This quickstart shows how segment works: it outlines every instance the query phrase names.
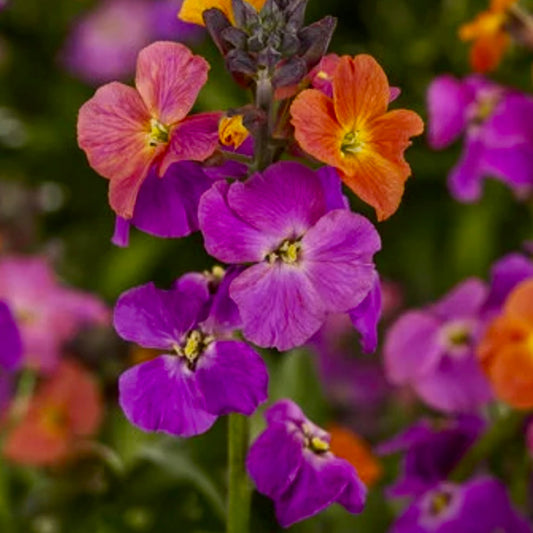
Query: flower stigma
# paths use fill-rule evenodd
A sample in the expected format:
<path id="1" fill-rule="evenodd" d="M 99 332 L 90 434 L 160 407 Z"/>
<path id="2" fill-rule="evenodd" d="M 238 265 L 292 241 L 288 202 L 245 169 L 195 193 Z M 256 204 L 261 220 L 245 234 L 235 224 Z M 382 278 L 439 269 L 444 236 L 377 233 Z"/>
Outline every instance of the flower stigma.
<path id="1" fill-rule="evenodd" d="M 185 338 L 181 345 L 175 344 L 173 348 L 177 355 L 186 359 L 188 365 L 190 369 L 194 369 L 198 359 L 202 354 L 210 343 L 214 341 L 214 337 L 205 335 L 201 330 L 192 330 Z"/>
<path id="2" fill-rule="evenodd" d="M 270 264 L 272 264 L 279 260 L 287 264 L 293 264 L 297 263 L 300 257 L 301 243 L 299 240 L 292 241 L 290 240 L 285 240 L 277 250 L 268 254 L 267 259 Z"/>
<path id="3" fill-rule="evenodd" d="M 167 144 L 169 141 L 169 127 L 163 124 L 153 117 L 150 121 L 149 146 L 153 147 L 163 144 Z"/>
<path id="4" fill-rule="evenodd" d="M 361 152 L 364 146 L 364 143 L 361 139 L 360 130 L 355 130 L 347 133 L 344 137 L 341 144 L 341 152 L 343 156 L 351 155 L 355 155 Z"/>

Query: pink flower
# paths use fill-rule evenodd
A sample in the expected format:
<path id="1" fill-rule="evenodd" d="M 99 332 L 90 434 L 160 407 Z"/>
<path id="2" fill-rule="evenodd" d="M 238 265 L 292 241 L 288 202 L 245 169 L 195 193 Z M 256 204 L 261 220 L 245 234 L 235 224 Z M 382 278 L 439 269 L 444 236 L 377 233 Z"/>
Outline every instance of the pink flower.
<path id="1" fill-rule="evenodd" d="M 218 144 L 218 123 L 221 113 L 202 113 L 187 117 L 200 90 L 207 81 L 208 63 L 180 43 L 157 42 L 141 50 L 138 58 L 135 83 L 136 89 L 115 81 L 103 86 L 80 109 L 78 123 L 78 141 L 81 148 L 85 151 L 91 166 L 104 177 L 110 180 L 109 201 L 112 208 L 117 214 L 125 218 L 132 218 L 138 192 L 152 165 L 156 165 L 159 176 L 163 176 L 173 162 L 188 160 L 203 161 L 213 153 Z"/>

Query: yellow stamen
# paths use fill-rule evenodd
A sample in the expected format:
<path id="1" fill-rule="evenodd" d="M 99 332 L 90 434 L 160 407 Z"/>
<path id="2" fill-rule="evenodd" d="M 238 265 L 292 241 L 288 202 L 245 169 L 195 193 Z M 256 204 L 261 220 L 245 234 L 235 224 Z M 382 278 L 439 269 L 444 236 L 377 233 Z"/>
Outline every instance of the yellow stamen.
<path id="1" fill-rule="evenodd" d="M 169 141 L 169 127 L 163 124 L 153 117 L 150 121 L 149 146 L 153 147 L 163 144 L 167 144 Z"/>
<path id="2" fill-rule="evenodd" d="M 236 150 L 249 136 L 249 132 L 244 125 L 242 115 L 236 115 L 232 117 L 223 117 L 219 124 L 219 138 L 221 143 L 225 146 L 233 146 Z"/>
<path id="3" fill-rule="evenodd" d="M 361 152 L 364 147 L 364 143 L 361 138 L 360 132 L 357 130 L 348 132 L 343 138 L 341 144 L 341 152 L 344 156 L 349 155 L 355 155 Z"/>
<path id="4" fill-rule="evenodd" d="M 319 453 L 323 453 L 328 452 L 330 448 L 329 443 L 322 439 L 318 437 L 313 437 L 310 442 L 310 446 L 313 451 Z"/>

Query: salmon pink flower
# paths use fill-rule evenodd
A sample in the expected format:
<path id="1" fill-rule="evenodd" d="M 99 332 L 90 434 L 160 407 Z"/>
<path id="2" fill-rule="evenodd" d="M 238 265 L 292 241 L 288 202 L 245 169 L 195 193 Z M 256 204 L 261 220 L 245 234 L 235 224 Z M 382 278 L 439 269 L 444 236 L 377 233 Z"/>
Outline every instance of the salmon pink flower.
<path id="1" fill-rule="evenodd" d="M 459 37 L 464 41 L 473 41 L 473 45 L 470 53 L 470 62 L 474 71 L 482 73 L 488 72 L 497 68 L 505 52 L 510 44 L 510 37 L 506 29 L 506 25 L 508 21 L 508 11 L 513 5 L 517 3 L 517 0 L 491 0 L 489 9 L 480 13 L 473 21 L 462 25 L 459 31 Z"/>
<path id="2" fill-rule="evenodd" d="M 204 11 L 215 8 L 223 12 L 230 22 L 234 23 L 232 0 L 184 0 L 179 13 L 179 18 L 185 22 L 192 23 L 205 26 L 203 16 Z M 260 11 L 266 2 L 266 0 L 244 0 L 258 11 Z"/>
<path id="3" fill-rule="evenodd" d="M 69 458 L 76 450 L 77 445 L 84 439 L 91 437 L 98 429 L 103 415 L 102 400 L 98 387 L 92 375 L 73 361 L 64 360 L 59 366 L 54 374 L 41 384 L 32 398 L 25 416 L 9 433 L 3 447 L 3 455 L 13 461 L 24 464 L 42 466 L 60 463 Z"/>
<path id="4" fill-rule="evenodd" d="M 411 143 L 410 138 L 423 132 L 423 122 L 417 114 L 408 110 L 387 111 L 391 92 L 385 72 L 371 56 L 359 55 L 354 58 L 342 56 L 332 78 L 333 93 L 331 98 L 318 89 L 308 89 L 299 94 L 291 107 L 292 121 L 295 128 L 295 137 L 301 147 L 311 156 L 336 168 L 345 184 L 364 201 L 375 208 L 379 220 L 385 220 L 397 210 L 404 190 L 404 183 L 412 171 L 402 156 Z"/>
<path id="5" fill-rule="evenodd" d="M 217 146 L 219 113 L 201 113 L 187 117 L 200 90 L 206 82 L 209 65 L 203 58 L 193 55 L 187 47 L 178 43 L 166 42 L 157 42 L 143 49 L 139 54 L 135 81 L 136 89 L 117 82 L 105 85 L 80 109 L 78 123 L 78 141 L 81 148 L 85 151 L 91 166 L 104 177 L 110 180 L 109 197 L 110 205 L 118 215 L 128 219 L 133 216 L 138 193 L 151 168 L 155 165 L 159 176 L 163 176 L 172 163 L 187 160 L 203 161 L 213 153 Z"/>

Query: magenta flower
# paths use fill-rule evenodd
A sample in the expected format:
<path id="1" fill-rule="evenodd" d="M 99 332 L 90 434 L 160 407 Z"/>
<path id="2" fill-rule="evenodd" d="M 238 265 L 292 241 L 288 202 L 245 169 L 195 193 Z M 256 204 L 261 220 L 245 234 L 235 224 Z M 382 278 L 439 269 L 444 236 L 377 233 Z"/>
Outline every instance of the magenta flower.
<path id="1" fill-rule="evenodd" d="M 245 336 L 257 345 L 285 350 L 305 343 L 323 324 L 328 314 L 348 312 L 358 306 L 367 296 L 373 287 L 376 275 L 372 257 L 380 248 L 379 235 L 372 225 L 363 217 L 343 208 L 337 208 L 338 201 L 324 185 L 324 176 L 294 162 L 281 162 L 271 166 L 261 174 L 254 174 L 246 183 L 236 182 L 230 185 L 220 180 L 200 199 L 199 220 L 207 252 L 226 264 L 250 264 L 230 285 L 230 296 L 236 303 L 241 316 Z"/>
<path id="2" fill-rule="evenodd" d="M 426 493 L 413 502 L 392 527 L 391 533 L 490 533 L 494 532 L 503 533 L 531 533 L 533 530 L 524 517 L 514 508 L 503 484 L 497 480 L 487 477 L 483 477 L 458 485 L 450 483 L 443 483 L 431 491 Z"/>
<path id="3" fill-rule="evenodd" d="M 163 177 L 172 163 L 189 160 L 202 161 L 209 157 L 217 147 L 219 113 L 201 113 L 187 117 L 200 90 L 206 82 L 209 65 L 203 58 L 194 55 L 184 45 L 168 42 L 157 42 L 143 49 L 138 56 L 136 79 L 136 89 L 116 82 L 105 85 L 80 109 L 78 121 L 78 141 L 81 148 L 85 151 L 91 166 L 99 173 L 110 180 L 109 197 L 110 205 L 118 215 L 127 219 L 133 218 L 138 193 L 151 168 L 155 167 L 157 174 Z"/>
<path id="4" fill-rule="evenodd" d="M 334 456 L 330 449 L 330 435 L 308 420 L 298 406 L 290 400 L 281 400 L 268 409 L 264 415 L 267 422 L 267 427 L 250 448 L 246 463 L 248 472 L 256 485 L 258 491 L 274 500 L 277 521 L 284 527 L 288 527 L 296 522 L 315 515 L 334 503 L 338 503 L 351 513 L 359 513 L 363 510 L 366 498 L 366 488 L 359 478 L 355 469 L 348 461 Z"/>
<path id="5" fill-rule="evenodd" d="M 48 372 L 53 371 L 58 361 L 64 344 L 71 339 L 83 326 L 93 324 L 107 324 L 109 320 L 109 313 L 104 303 L 90 294 L 64 287 L 58 283 L 54 274 L 46 260 L 40 257 L 4 256 L 0 261 L 0 298 L 8 304 L 16 319 L 22 339 L 24 364 Z"/>
<path id="6" fill-rule="evenodd" d="M 146 431 L 161 431 L 184 438 L 206 432 L 219 416 L 235 412 L 251 415 L 267 397 L 268 376 L 266 367 L 260 356 L 246 343 L 229 339 L 227 333 L 220 335 L 209 321 L 214 301 L 203 279 L 188 275 L 179 279 L 171 290 L 159 290 L 151 283 L 127 291 L 119 299 L 115 308 L 114 321 L 115 329 L 121 337 L 145 347 L 158 349 L 168 352 L 122 373 L 119 382 L 120 404 L 129 421 Z"/>
<path id="7" fill-rule="evenodd" d="M 6 372 L 11 372 L 19 368 L 22 361 L 23 348 L 21 335 L 14 317 L 8 305 L 4 302 L 0 300 L 0 337 L 1 341 L 0 348 L 0 375 Z"/>
<path id="8" fill-rule="evenodd" d="M 475 346 L 481 335 L 485 324 L 483 312 L 488 293 L 487 287 L 479 280 L 472 278 L 462 283 L 443 299 L 435 304 L 421 310 L 410 311 L 401 316 L 388 331 L 384 350 L 386 375 L 392 384 L 410 386 L 422 400 L 432 407 L 448 412 L 473 412 L 491 400 L 490 387 L 480 367 L 475 354 Z"/>
<path id="9" fill-rule="evenodd" d="M 479 76 L 470 76 L 460 81 L 451 76 L 445 75 L 437 78 L 433 81 L 428 90 L 429 130 L 429 144 L 436 149 L 445 148 L 465 132 L 465 144 L 462 157 L 449 176 L 449 186 L 454 197 L 460 201 L 471 202 L 478 200 L 481 195 L 483 178 L 490 176 L 501 180 L 514 190 L 517 195 L 522 196 L 530 193 L 533 189 L 533 97 L 501 87 Z"/>

